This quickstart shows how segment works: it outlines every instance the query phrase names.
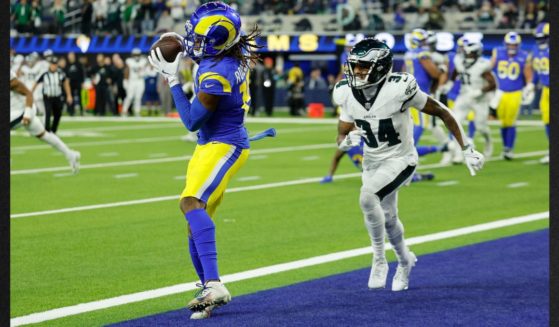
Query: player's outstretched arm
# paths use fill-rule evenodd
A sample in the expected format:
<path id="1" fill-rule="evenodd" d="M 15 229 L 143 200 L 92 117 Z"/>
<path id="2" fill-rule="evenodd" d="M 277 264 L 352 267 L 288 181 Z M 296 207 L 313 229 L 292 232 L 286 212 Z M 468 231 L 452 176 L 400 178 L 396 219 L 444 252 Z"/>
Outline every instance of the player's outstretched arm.
<path id="1" fill-rule="evenodd" d="M 466 164 L 472 176 L 475 176 L 475 171 L 480 170 L 483 166 L 485 160 L 483 155 L 473 149 L 473 145 L 465 142 L 466 138 L 462 127 L 448 108 L 438 101 L 430 97 L 428 97 L 427 101 L 422 111 L 430 115 L 439 117 L 456 139 L 462 149 Z"/>
<path id="2" fill-rule="evenodd" d="M 10 90 L 25 96 L 25 102 L 24 115 L 22 121 L 23 124 L 25 125 L 29 124 L 31 120 L 35 115 L 35 111 L 33 105 L 33 94 L 21 81 L 16 78 L 10 79 Z"/>

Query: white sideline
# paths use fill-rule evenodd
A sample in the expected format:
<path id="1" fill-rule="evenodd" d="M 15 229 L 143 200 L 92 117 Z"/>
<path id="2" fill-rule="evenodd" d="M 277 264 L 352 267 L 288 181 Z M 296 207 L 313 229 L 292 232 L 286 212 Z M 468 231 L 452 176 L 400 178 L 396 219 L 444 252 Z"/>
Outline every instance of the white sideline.
<path id="1" fill-rule="evenodd" d="M 22 218 L 34 216 L 38 216 L 61 213 L 99 209 L 149 203 L 172 200 L 178 200 L 178 195 L 165 196 L 143 199 L 117 202 L 66 208 L 32 212 L 13 214 L 9 215 L 11 219 Z M 232 188 L 226 190 L 227 193 L 231 193 L 247 191 L 264 189 L 295 185 L 315 183 L 321 181 L 323 177 L 312 177 L 287 181 Z M 547 151 L 535 151 L 537 152 L 532 152 L 517 154 L 515 158 L 520 158 L 543 155 L 547 153 Z M 431 164 L 429 165 L 420 165 L 416 170 L 435 169 L 449 166 L 448 165 L 440 164 Z M 362 173 L 348 173 L 350 174 L 336 175 L 336 180 L 358 177 L 360 177 Z M 493 157 L 487 160 L 490 161 L 501 160 L 500 157 Z M 265 151 L 277 150 L 282 148 L 276 149 L 266 149 L 259 153 L 266 153 Z M 166 158 L 170 159 L 174 158 Z"/>
<path id="2" fill-rule="evenodd" d="M 181 293 L 196 289 L 195 281 L 147 291 L 140 292 L 87 303 L 83 303 L 75 305 L 22 316 L 11 319 L 11 326 L 18 326 L 46 321 L 84 313 L 113 307 Z M 372 253 L 372 248 L 368 246 L 360 248 L 323 255 L 295 261 L 274 265 L 222 276 L 223 282 L 228 283 L 259 277 L 345 259 Z M 504 227 L 549 218 L 549 212 L 542 212 L 533 214 L 505 219 L 426 235 L 409 238 L 406 243 L 413 245 L 425 243 Z M 386 248 L 391 249 L 390 243 L 386 243 Z"/>

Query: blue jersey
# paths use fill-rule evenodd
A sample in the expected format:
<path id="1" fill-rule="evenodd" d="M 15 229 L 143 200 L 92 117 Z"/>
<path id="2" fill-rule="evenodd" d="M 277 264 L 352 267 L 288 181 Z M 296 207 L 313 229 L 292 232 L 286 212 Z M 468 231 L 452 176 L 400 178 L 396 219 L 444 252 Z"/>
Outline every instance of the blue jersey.
<path id="1" fill-rule="evenodd" d="M 499 89 L 505 92 L 512 92 L 521 90 L 525 85 L 525 81 L 523 72 L 525 66 L 530 60 L 530 56 L 526 51 L 518 50 L 518 52 L 515 56 L 511 57 L 508 56 L 506 48 L 502 47 L 493 50 L 493 55 L 496 56 L 496 63 L 494 69 L 496 73 L 498 85 Z"/>
<path id="2" fill-rule="evenodd" d="M 537 84 L 539 82 L 544 86 L 549 87 L 549 70 L 550 66 L 549 61 L 549 46 L 544 49 L 540 49 L 539 47 L 536 47 L 533 54 L 532 64 L 535 72 L 534 77 L 534 84 Z"/>
<path id="3" fill-rule="evenodd" d="M 432 79 L 419 60 L 426 59 L 430 59 L 431 57 L 430 52 L 426 50 L 422 49 L 415 49 L 409 51 L 405 53 L 405 62 L 406 72 L 410 73 L 415 77 L 420 89 L 425 93 L 430 94 L 431 92 L 430 90 L 433 83 Z"/>
<path id="4" fill-rule="evenodd" d="M 248 65 L 242 65 L 240 60 L 230 57 L 225 57 L 218 61 L 211 59 L 204 59 L 200 62 L 194 83 L 196 93 L 199 91 L 209 94 L 217 95 L 221 96 L 217 109 L 201 127 L 198 134 L 199 137 L 198 144 L 204 144 L 215 141 L 238 146 L 245 149 L 249 147 L 248 134 L 244 125 L 244 117 L 250 106 L 249 81 L 249 70 Z"/>
<path id="5" fill-rule="evenodd" d="M 451 90 L 449 91 L 447 95 L 448 99 L 455 100 L 457 97 L 459 93 L 460 87 L 460 83 L 461 85 L 460 79 L 456 79 Z M 449 77 L 455 69 L 454 59 L 457 53 L 453 52 L 449 52 L 448 54 L 449 62 Z"/>

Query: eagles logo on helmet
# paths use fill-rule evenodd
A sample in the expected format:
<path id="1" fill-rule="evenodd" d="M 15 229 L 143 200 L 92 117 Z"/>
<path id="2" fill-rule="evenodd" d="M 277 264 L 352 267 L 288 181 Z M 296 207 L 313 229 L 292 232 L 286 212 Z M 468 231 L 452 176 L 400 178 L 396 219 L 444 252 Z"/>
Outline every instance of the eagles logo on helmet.
<path id="1" fill-rule="evenodd" d="M 348 57 L 346 65 L 346 75 L 348 76 L 349 84 L 353 89 L 361 89 L 378 84 L 383 81 L 392 69 L 392 60 L 393 56 L 391 50 L 385 43 L 373 38 L 366 38 L 357 43 L 351 50 Z M 357 65 L 360 72 L 356 73 Z M 361 73 L 366 70 L 365 74 Z"/>

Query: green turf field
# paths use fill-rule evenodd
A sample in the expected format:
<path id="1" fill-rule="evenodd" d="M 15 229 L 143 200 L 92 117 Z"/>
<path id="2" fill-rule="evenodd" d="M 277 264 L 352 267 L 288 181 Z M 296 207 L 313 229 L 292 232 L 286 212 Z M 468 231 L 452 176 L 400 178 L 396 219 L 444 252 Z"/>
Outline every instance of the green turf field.
<path id="1" fill-rule="evenodd" d="M 182 190 L 188 157 L 193 152 L 194 144 L 179 140 L 186 133 L 179 120 L 157 121 L 72 121 L 63 119 L 59 134 L 69 145 L 82 152 L 82 169 L 78 176 L 71 176 L 65 159 L 46 145 L 28 136 L 20 128 L 11 138 L 11 312 L 12 318 L 64 307 L 195 281 L 197 277 L 190 263 L 185 220 L 178 207 L 178 196 Z M 276 120 L 271 122 L 247 123 L 252 134 L 272 126 L 277 129 L 278 137 L 254 142 L 249 160 L 229 185 L 230 190 L 216 214 L 220 274 L 225 275 L 335 252 L 365 247 L 369 244 L 358 203 L 360 180 L 358 172 L 346 157 L 341 161 L 334 183 L 322 185 L 317 182 L 327 173 L 335 149 L 336 123 L 316 124 L 313 119 L 300 123 Z M 518 128 L 516 152 L 521 157 L 509 163 L 496 159 L 501 151 L 499 129 L 492 126 L 495 145 L 494 157 L 476 177 L 470 177 L 465 166 L 439 167 L 440 153 L 421 158 L 422 170 L 436 173 L 436 180 L 413 184 L 400 190 L 399 210 L 408 238 L 514 217 L 548 211 L 548 167 L 538 163 L 548 145 L 542 126 L 522 126 Z M 47 321 L 41 325 L 101 325 L 183 307 L 194 294 L 190 292 L 162 297 Z M 356 257 L 227 284 L 233 296 L 369 266 L 370 254 Z M 546 227 L 549 221 L 545 219 L 503 228 L 411 246 L 418 255 Z M 421 143 L 432 142 L 427 131 Z"/>

